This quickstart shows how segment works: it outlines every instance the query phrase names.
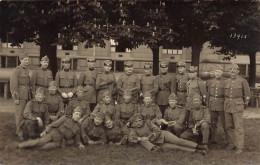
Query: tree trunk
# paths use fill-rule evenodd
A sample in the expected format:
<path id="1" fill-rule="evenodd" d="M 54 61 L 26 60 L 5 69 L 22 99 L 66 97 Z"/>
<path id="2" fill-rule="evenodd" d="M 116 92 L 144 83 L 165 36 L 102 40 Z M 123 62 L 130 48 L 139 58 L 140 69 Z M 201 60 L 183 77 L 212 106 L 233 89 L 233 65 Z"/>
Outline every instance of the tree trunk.
<path id="1" fill-rule="evenodd" d="M 42 28 L 40 32 L 39 31 L 40 41 L 40 58 L 46 55 L 48 56 L 49 60 L 49 67 L 53 74 L 54 79 L 57 71 L 57 50 L 56 45 L 53 45 L 53 44 L 55 41 L 57 34 L 54 30 L 48 27 L 44 28 Z M 52 27 L 51 25 L 50 27 Z"/>
<path id="2" fill-rule="evenodd" d="M 159 46 L 154 46 L 154 47 L 150 49 L 152 49 L 153 57 L 153 75 L 158 75 L 159 73 Z"/>
<path id="3" fill-rule="evenodd" d="M 254 50 L 248 52 L 250 60 L 249 71 L 249 83 L 250 87 L 254 87 L 255 86 L 256 72 L 256 51 L 252 51 Z"/>

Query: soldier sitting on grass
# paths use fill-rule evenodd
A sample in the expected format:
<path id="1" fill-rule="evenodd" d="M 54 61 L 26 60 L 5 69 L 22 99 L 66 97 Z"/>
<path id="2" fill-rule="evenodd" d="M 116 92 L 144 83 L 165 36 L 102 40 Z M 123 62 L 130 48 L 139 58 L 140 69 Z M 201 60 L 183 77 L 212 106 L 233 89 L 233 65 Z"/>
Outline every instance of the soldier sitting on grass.
<path id="1" fill-rule="evenodd" d="M 116 145 L 122 145 L 126 144 L 129 132 L 129 131 L 128 127 L 119 121 L 112 121 L 109 117 L 105 117 L 105 121 L 104 123 L 106 136 L 109 143 L 111 145 L 115 144 Z"/>
<path id="2" fill-rule="evenodd" d="M 205 147 L 193 142 L 179 138 L 173 134 L 168 131 L 162 130 L 161 130 L 154 124 L 149 120 L 145 121 L 143 120 L 141 115 L 138 114 L 133 117 L 132 129 L 130 129 L 128 140 L 133 143 L 138 143 L 148 150 L 153 151 L 161 151 L 161 149 L 166 150 L 180 150 L 190 152 L 196 152 L 204 154 L 206 154 L 206 149 Z"/>
<path id="3" fill-rule="evenodd" d="M 20 148 L 31 148 L 36 147 L 42 149 L 50 149 L 54 148 L 61 147 L 64 141 L 75 139 L 76 145 L 81 149 L 85 148 L 83 147 L 85 146 L 81 143 L 80 136 L 80 129 L 78 123 L 81 117 L 82 112 L 80 107 L 76 107 L 73 111 L 73 114 L 71 118 L 69 117 L 64 116 L 59 119 L 46 127 L 45 132 L 44 130 L 41 134 L 41 138 L 20 143 L 17 147 Z"/>
<path id="4" fill-rule="evenodd" d="M 48 125 L 50 122 L 50 115 L 48 111 L 48 106 L 44 101 L 44 88 L 40 87 L 36 90 L 35 99 L 30 100 L 26 105 L 24 112 L 24 120 L 25 118 L 23 129 L 24 132 L 23 133 L 24 139 L 26 140 L 30 138 L 35 138 L 39 137 L 40 133 L 42 132 L 46 125 Z"/>
<path id="5" fill-rule="evenodd" d="M 167 121 L 166 126 L 166 130 L 167 130 L 179 137 L 182 132 L 183 132 L 185 127 L 184 125 L 185 111 L 177 105 L 177 97 L 173 92 L 169 97 L 169 105 L 170 105 L 166 110 L 163 118 Z"/>
<path id="6" fill-rule="evenodd" d="M 106 143 L 107 141 L 105 133 L 105 129 L 103 125 L 104 119 L 104 114 L 102 113 L 98 113 L 90 117 L 86 118 L 81 125 L 81 136 L 84 144 L 92 145 L 96 145 L 100 144 L 102 145 Z"/>

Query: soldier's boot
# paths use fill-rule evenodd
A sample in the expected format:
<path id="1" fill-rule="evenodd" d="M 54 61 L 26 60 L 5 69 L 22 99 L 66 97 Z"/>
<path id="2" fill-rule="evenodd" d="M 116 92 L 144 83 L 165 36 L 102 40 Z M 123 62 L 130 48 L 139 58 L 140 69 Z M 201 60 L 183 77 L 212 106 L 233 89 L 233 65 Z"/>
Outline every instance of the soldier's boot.
<path id="1" fill-rule="evenodd" d="M 206 144 L 200 144 L 202 145 L 198 145 L 197 144 L 196 149 L 201 150 L 208 150 L 208 145 Z"/>

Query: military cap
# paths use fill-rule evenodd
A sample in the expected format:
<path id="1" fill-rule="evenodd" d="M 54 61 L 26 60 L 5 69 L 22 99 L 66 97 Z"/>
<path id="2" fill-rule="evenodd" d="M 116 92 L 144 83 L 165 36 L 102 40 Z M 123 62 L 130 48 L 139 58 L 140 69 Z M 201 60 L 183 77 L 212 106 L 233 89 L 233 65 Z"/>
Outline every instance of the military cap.
<path id="1" fill-rule="evenodd" d="M 21 53 L 20 55 L 19 53 L 19 59 L 22 60 L 25 58 L 29 58 L 30 57 L 26 54 Z"/>
<path id="2" fill-rule="evenodd" d="M 111 97 L 111 93 L 109 91 L 105 91 L 103 94 L 103 98 L 107 96 Z"/>
<path id="3" fill-rule="evenodd" d="M 73 113 L 75 112 L 79 112 L 82 113 L 82 110 L 80 106 L 78 106 L 74 108 Z"/>
<path id="4" fill-rule="evenodd" d="M 177 62 L 177 67 L 186 67 L 186 62 L 184 60 L 180 60 L 182 61 Z"/>
<path id="5" fill-rule="evenodd" d="M 198 93 L 194 93 L 193 98 L 193 100 L 196 99 L 202 100 L 201 94 L 200 96 Z"/>
<path id="6" fill-rule="evenodd" d="M 239 69 L 239 66 L 235 63 L 231 63 L 230 68 L 231 69 L 235 68 L 238 69 Z"/>
<path id="7" fill-rule="evenodd" d="M 82 86 L 78 86 L 76 90 L 77 92 L 84 91 L 84 88 Z"/>
<path id="8" fill-rule="evenodd" d="M 215 70 L 223 70 L 223 66 L 222 66 L 218 64 L 216 65 L 215 66 Z"/>
<path id="9" fill-rule="evenodd" d="M 103 113 L 101 112 L 93 114 L 94 118 L 99 118 L 103 120 L 104 120 L 105 117 Z"/>
<path id="10" fill-rule="evenodd" d="M 49 61 L 49 59 L 47 55 L 46 55 L 40 59 L 42 60 L 40 61 Z"/>
<path id="11" fill-rule="evenodd" d="M 144 69 L 152 69 L 152 64 L 147 62 L 147 63 L 144 64 Z"/>
<path id="12" fill-rule="evenodd" d="M 70 63 L 71 62 L 71 58 L 69 57 L 64 57 L 63 59 L 62 57 L 62 62 L 65 63 Z"/>
<path id="13" fill-rule="evenodd" d="M 145 92 L 143 95 L 144 99 L 146 97 L 152 97 L 150 92 Z"/>
<path id="14" fill-rule="evenodd" d="M 130 95 L 132 94 L 130 90 L 125 90 L 124 93 L 124 95 L 128 96 L 132 96 Z"/>
<path id="15" fill-rule="evenodd" d="M 104 66 L 110 66 L 111 68 L 112 64 L 112 61 L 110 60 L 105 60 L 104 62 Z"/>
<path id="16" fill-rule="evenodd" d="M 173 93 L 169 96 L 169 100 L 177 100 L 177 96 Z"/>
<path id="17" fill-rule="evenodd" d="M 143 118 L 141 114 L 137 113 L 135 114 L 131 117 L 130 118 L 128 121 L 131 123 L 132 123 L 138 119 L 144 120 L 143 119 Z"/>
<path id="18" fill-rule="evenodd" d="M 125 67 L 133 67 L 133 62 L 131 61 L 125 61 L 124 64 Z"/>
<path id="19" fill-rule="evenodd" d="M 190 66 L 189 71 L 190 73 L 194 73 L 198 71 L 198 67 L 196 66 Z"/>
<path id="20" fill-rule="evenodd" d="M 90 57 L 86 59 L 88 60 L 86 61 L 91 62 L 96 62 L 96 59 L 94 57 Z"/>
<path id="21" fill-rule="evenodd" d="M 56 82 L 57 81 L 52 81 L 49 83 L 49 87 L 53 86 L 57 87 L 58 86 Z"/>
<path id="22" fill-rule="evenodd" d="M 169 62 L 164 60 L 165 61 L 161 61 L 160 66 L 161 68 L 165 68 L 168 67 Z"/>
<path id="23" fill-rule="evenodd" d="M 38 89 L 37 87 L 36 94 L 38 93 L 40 93 L 44 94 L 44 88 L 40 87 Z"/>

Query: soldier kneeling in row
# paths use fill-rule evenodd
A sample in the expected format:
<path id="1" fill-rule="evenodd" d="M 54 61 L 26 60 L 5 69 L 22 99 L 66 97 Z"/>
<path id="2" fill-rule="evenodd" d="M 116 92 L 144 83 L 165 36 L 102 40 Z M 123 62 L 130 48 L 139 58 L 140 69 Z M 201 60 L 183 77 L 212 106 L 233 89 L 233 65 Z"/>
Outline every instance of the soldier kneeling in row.
<path id="1" fill-rule="evenodd" d="M 48 106 L 44 101 L 44 88 L 40 87 L 36 90 L 35 99 L 30 100 L 26 105 L 24 112 L 24 117 L 25 119 L 23 127 L 23 135 L 25 140 L 29 139 L 30 138 L 35 138 L 39 137 L 40 133 L 42 132 L 46 125 L 48 125 L 50 122 L 50 115 L 48 111 Z"/>
<path id="2" fill-rule="evenodd" d="M 204 154 L 206 154 L 206 149 L 205 147 L 193 142 L 179 138 L 173 134 L 168 131 L 162 130 L 161 130 L 154 124 L 149 120 L 145 121 L 143 120 L 141 115 L 135 115 L 133 120 L 132 127 L 133 127 L 130 131 L 128 141 L 134 143 L 138 143 L 142 145 L 145 148 L 151 151 L 160 151 L 162 147 L 163 151 L 168 150 L 180 150 L 190 152 L 196 152 Z"/>
<path id="3" fill-rule="evenodd" d="M 75 140 L 76 144 L 80 149 L 84 148 L 84 146 L 81 142 L 80 137 L 80 130 L 78 122 L 80 120 L 82 112 L 80 107 L 76 107 L 73 111 L 73 114 L 71 118 L 69 117 L 64 116 L 59 119 L 53 123 L 47 126 L 44 132 L 41 133 L 41 138 L 35 139 L 36 140 L 31 140 L 18 144 L 18 148 L 30 148 L 37 147 L 41 149 L 49 149 L 63 146 L 64 142 L 64 141 Z"/>
<path id="4" fill-rule="evenodd" d="M 202 144 L 207 148 L 208 143 L 209 139 L 210 131 L 210 125 L 211 121 L 209 109 L 203 106 L 202 105 L 202 97 L 198 94 L 194 94 L 193 99 L 193 106 L 190 110 L 190 112 L 188 122 L 188 129 L 181 134 L 180 137 L 184 139 L 195 141 L 197 142 L 199 138 L 202 134 Z"/>

